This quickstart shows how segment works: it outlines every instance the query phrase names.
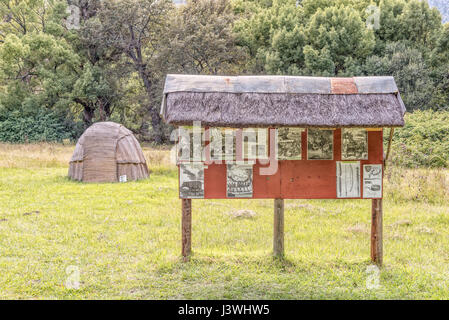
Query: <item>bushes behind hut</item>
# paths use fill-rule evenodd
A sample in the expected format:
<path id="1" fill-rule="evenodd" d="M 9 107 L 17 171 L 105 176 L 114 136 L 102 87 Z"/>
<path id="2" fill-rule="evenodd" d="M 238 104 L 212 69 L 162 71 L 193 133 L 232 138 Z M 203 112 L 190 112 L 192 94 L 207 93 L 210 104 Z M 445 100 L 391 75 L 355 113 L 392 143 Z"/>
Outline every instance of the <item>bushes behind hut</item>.
<path id="1" fill-rule="evenodd" d="M 25 114 L 21 112 L 0 112 L 0 141 L 3 142 L 16 143 L 39 142 L 61 142 L 65 139 L 75 140 L 76 139 L 80 130 L 79 125 L 54 111 L 42 109 L 36 112 Z"/>

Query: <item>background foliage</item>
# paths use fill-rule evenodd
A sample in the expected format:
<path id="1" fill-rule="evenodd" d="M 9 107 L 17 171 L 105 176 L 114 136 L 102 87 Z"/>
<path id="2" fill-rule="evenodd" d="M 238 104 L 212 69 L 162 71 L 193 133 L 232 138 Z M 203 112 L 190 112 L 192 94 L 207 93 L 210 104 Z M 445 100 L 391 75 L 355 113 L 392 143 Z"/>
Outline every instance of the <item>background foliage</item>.
<path id="1" fill-rule="evenodd" d="M 388 0 L 190 0 L 184 5 L 175 4 L 170 0 L 13 0 L 0 0 L 0 129 L 0 141 L 16 142 L 31 141 L 59 141 L 66 138 L 76 139 L 85 128 L 96 121 L 116 120 L 131 129 L 143 140 L 160 144 L 168 142 L 169 127 L 162 123 L 159 114 L 163 82 L 167 73 L 214 74 L 268 74 L 338 76 L 394 75 L 409 112 L 424 110 L 411 116 L 405 129 L 397 131 L 398 145 L 406 145 L 409 160 L 400 160 L 403 165 L 419 164 L 434 166 L 447 166 L 447 131 L 443 125 L 449 111 L 449 24 L 443 24 L 442 16 L 447 19 L 447 1 Z M 439 131 L 438 139 L 428 140 L 428 136 L 408 134 L 415 130 L 426 132 Z M 432 143 L 425 151 L 424 145 Z"/>

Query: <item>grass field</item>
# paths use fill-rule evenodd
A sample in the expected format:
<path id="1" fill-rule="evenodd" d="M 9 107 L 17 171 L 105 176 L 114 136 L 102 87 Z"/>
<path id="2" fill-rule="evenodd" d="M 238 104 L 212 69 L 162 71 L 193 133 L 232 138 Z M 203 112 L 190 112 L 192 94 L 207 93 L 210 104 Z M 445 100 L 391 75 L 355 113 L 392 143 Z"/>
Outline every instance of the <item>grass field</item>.
<path id="1" fill-rule="evenodd" d="M 449 299 L 449 170 L 403 170 L 392 167 L 386 171 L 384 211 L 384 263 L 378 288 L 367 287 L 376 271 L 367 271 L 369 260 L 370 200 L 286 201 L 285 222 L 286 258 L 282 260 L 271 258 L 273 211 L 273 200 L 193 201 L 193 256 L 191 262 L 183 263 L 180 258 L 180 201 L 177 197 L 177 173 L 169 161 L 169 151 L 145 148 L 144 153 L 153 172 L 149 180 L 122 184 L 86 184 L 70 181 L 67 177 L 67 164 L 74 146 L 44 144 L 34 145 L 0 145 L 0 298 L 11 299 L 218 299 Z M 252 218 L 235 218 L 230 213 L 240 209 L 250 209 L 258 214 Z M 79 273 L 79 288 L 67 288 L 73 279 L 77 280 Z"/>

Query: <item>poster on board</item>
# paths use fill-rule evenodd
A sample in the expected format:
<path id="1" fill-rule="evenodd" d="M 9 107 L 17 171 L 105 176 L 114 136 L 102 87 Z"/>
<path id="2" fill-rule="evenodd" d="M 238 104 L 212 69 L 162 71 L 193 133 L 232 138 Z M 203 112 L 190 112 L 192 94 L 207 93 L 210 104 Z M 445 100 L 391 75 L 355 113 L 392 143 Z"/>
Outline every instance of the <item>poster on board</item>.
<path id="1" fill-rule="evenodd" d="M 179 167 L 179 186 L 180 198 L 187 199 L 199 199 L 204 198 L 204 164 L 200 163 L 181 163 Z"/>
<path id="2" fill-rule="evenodd" d="M 277 156 L 277 160 L 302 160 L 302 132 L 305 130 L 301 128 L 288 127 L 284 127 L 276 129 Z"/>
<path id="3" fill-rule="evenodd" d="M 253 195 L 253 165 L 229 164 L 227 166 L 227 198 L 251 198 Z"/>
<path id="4" fill-rule="evenodd" d="M 382 198 L 382 164 L 371 164 L 369 165 L 363 165 L 363 198 Z"/>
<path id="5" fill-rule="evenodd" d="M 333 160 L 333 136 L 334 130 L 314 129 L 307 129 L 307 139 L 308 143 L 307 150 L 307 160 Z"/>
<path id="6" fill-rule="evenodd" d="M 224 141 L 223 137 L 222 130 L 218 128 L 210 128 L 209 131 L 209 137 L 210 143 L 209 145 L 210 159 L 214 161 L 219 161 L 223 160 L 224 152 Z"/>
<path id="7" fill-rule="evenodd" d="M 242 145 L 243 149 L 242 154 L 244 159 L 253 159 L 251 160 L 260 159 L 268 159 L 268 129 L 262 128 L 247 128 L 242 130 Z"/>
<path id="8" fill-rule="evenodd" d="M 177 157 L 177 163 L 181 162 L 200 161 L 204 160 L 203 154 L 204 144 L 203 138 L 204 134 L 204 129 L 202 128 L 195 133 L 191 127 L 184 127 L 180 126 L 178 130 Z"/>
<path id="9" fill-rule="evenodd" d="M 337 174 L 337 198 L 358 198 L 361 196 L 360 179 L 360 162 L 356 161 L 350 162 L 346 162 L 336 161 L 337 168 L 336 172 Z"/>
<path id="10" fill-rule="evenodd" d="M 229 160 L 227 161 L 235 160 L 236 158 L 236 142 L 237 130 L 235 129 L 222 129 L 223 145 L 222 153 L 223 157 L 223 160 Z"/>
<path id="11" fill-rule="evenodd" d="M 342 136 L 342 160 L 368 160 L 368 133 L 366 129 L 350 128 L 343 128 L 341 138 Z"/>

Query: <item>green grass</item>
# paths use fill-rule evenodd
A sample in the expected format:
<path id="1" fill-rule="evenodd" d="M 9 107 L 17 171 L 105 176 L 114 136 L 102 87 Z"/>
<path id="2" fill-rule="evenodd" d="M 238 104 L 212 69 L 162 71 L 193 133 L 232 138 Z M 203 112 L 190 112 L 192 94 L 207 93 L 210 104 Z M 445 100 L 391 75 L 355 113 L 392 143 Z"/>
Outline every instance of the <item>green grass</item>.
<path id="1" fill-rule="evenodd" d="M 370 200 L 286 201 L 285 218 L 285 237 L 286 255 L 284 260 L 272 259 L 273 200 L 193 200 L 193 255 L 190 262 L 184 264 L 180 258 L 181 214 L 180 201 L 177 197 L 177 174 L 174 168 L 157 159 L 165 158 L 148 155 L 165 151 L 145 151 L 154 172 L 149 180 L 122 184 L 83 184 L 66 179 L 67 169 L 64 164 L 74 147 L 63 147 L 53 158 L 35 151 L 33 159 L 25 161 L 28 153 L 22 147 L 0 146 L 0 289 L 0 298 L 9 299 L 283 299 L 449 299 L 449 211 L 447 170 L 407 171 L 392 168 L 385 185 L 386 197 L 384 204 L 384 265 L 380 275 L 380 288 L 369 290 L 367 286 L 369 260 Z M 76 266 L 80 272 L 80 289 L 68 289 L 65 285 L 68 266 Z M 430 180 L 418 189 L 407 179 L 413 175 L 441 178 L 437 184 Z M 258 213 L 254 219 L 234 218 L 228 213 L 239 209 L 249 209 Z M 440 188 L 432 192 L 436 185 Z"/>

